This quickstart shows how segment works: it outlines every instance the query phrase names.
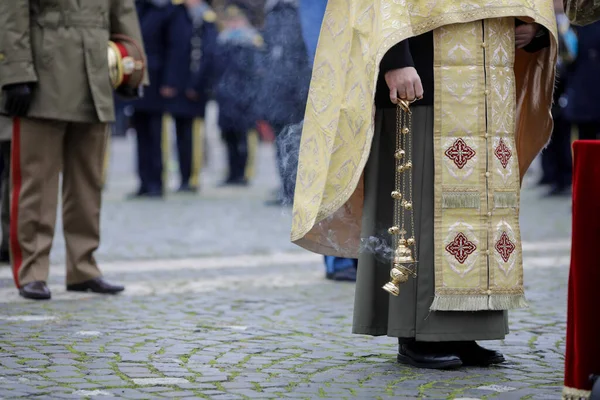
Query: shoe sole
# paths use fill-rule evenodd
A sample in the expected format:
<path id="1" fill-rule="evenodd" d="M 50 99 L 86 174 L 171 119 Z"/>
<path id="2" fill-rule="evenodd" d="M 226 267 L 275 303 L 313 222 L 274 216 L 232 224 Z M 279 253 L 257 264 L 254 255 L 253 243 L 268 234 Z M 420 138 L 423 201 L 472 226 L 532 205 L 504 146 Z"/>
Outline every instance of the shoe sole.
<path id="1" fill-rule="evenodd" d="M 397 354 L 397 362 L 401 364 L 410 365 L 418 368 L 431 369 L 455 369 L 464 365 L 460 360 L 432 363 L 421 363 L 417 362 L 410 358 L 402 354 Z"/>
<path id="2" fill-rule="evenodd" d="M 124 289 L 122 290 L 106 292 L 98 291 L 94 291 L 88 288 L 67 288 L 66 290 L 69 292 L 90 292 L 99 294 L 103 294 L 114 295 L 120 293 L 124 291 Z"/>
<path id="3" fill-rule="evenodd" d="M 491 358 L 485 362 L 475 363 L 463 362 L 464 367 L 465 366 L 474 367 L 488 367 L 492 365 L 495 365 L 503 363 L 506 361 L 504 356 L 500 357 Z"/>

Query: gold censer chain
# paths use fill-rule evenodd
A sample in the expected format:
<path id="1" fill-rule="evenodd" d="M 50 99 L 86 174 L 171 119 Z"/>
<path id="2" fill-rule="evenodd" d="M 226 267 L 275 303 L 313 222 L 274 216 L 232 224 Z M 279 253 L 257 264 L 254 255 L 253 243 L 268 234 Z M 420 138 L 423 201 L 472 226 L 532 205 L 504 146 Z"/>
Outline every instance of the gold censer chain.
<path id="1" fill-rule="evenodd" d="M 412 115 L 408 102 L 401 101 L 397 106 L 396 129 L 395 176 L 395 187 L 391 194 L 394 201 L 394 218 L 393 225 L 388 231 L 392 236 L 392 241 L 394 249 L 390 274 L 391 280 L 383 286 L 384 290 L 395 296 L 400 294 L 400 284 L 407 282 L 410 276 L 416 277 L 416 263 L 417 245 L 415 237 L 414 220 L 414 207 L 412 193 L 412 171 L 413 167 L 412 160 Z M 410 232 L 406 229 L 410 223 Z"/>

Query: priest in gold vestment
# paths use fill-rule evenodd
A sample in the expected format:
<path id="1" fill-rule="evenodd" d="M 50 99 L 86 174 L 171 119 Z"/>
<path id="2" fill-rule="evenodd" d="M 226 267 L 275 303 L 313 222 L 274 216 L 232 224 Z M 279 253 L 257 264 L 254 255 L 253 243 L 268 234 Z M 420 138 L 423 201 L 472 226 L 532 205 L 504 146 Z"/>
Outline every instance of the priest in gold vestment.
<path id="1" fill-rule="evenodd" d="M 359 258 L 353 325 L 353 333 L 397 337 L 399 342 L 398 362 L 424 368 L 454 368 L 463 365 L 485 366 L 505 361 L 502 354 L 479 346 L 475 341 L 503 339 L 508 332 L 507 311 L 527 306 L 524 290 L 519 217 L 520 184 L 524 173 L 547 141 L 552 128 L 551 109 L 557 51 L 553 0 L 466 0 L 462 1 L 420 0 L 329 0 L 316 55 L 301 144 L 293 215 L 292 242 L 320 254 Z M 394 219 L 395 162 L 398 100 L 415 101 L 412 105 L 412 194 L 415 230 L 407 234 L 416 240 L 416 277 L 401 285 L 398 297 L 390 295 L 381 288 L 389 279 L 392 249 L 388 230 Z"/>

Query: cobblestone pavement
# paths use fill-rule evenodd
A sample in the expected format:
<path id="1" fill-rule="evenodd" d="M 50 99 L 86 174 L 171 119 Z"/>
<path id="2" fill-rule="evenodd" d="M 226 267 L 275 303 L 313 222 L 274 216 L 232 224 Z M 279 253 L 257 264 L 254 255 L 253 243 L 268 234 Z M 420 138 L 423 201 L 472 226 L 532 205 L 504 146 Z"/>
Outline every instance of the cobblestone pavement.
<path id="1" fill-rule="evenodd" d="M 107 278 L 127 284 L 124 295 L 107 298 L 90 294 L 73 294 L 64 292 L 64 244 L 57 234 L 50 284 L 54 297 L 51 302 L 35 303 L 18 298 L 8 267 L 0 267 L 0 399 L 32 398 L 223 399 L 269 398 L 454 399 L 559 399 L 562 386 L 567 277 L 569 257 L 570 207 L 568 199 L 540 199 L 540 189 L 528 187 L 523 192 L 522 221 L 526 270 L 525 280 L 531 308 L 510 314 L 511 333 L 505 340 L 486 343 L 506 354 L 507 363 L 488 369 L 472 368 L 446 372 L 413 369 L 395 364 L 396 346 L 393 339 L 351 335 L 354 284 L 326 282 L 320 257 L 301 250 L 288 243 L 290 210 L 263 206 L 276 182 L 271 149 L 262 148 L 257 182 L 246 190 L 215 189 L 223 167 L 221 149 L 214 131 L 210 138 L 210 167 L 205 171 L 203 192 L 194 196 L 171 195 L 166 201 L 124 201 L 124 195 L 135 188 L 131 140 L 115 139 L 103 213 L 103 243 L 98 255 Z M 526 188 L 536 178 L 530 176 Z"/>

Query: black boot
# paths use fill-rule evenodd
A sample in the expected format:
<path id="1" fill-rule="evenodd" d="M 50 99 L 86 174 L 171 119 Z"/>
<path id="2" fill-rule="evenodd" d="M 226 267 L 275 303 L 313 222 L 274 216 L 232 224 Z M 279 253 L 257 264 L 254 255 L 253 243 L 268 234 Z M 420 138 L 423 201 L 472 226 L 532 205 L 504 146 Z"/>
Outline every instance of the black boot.
<path id="1" fill-rule="evenodd" d="M 454 352 L 452 346 L 447 346 L 446 342 L 416 342 L 400 343 L 397 359 L 399 363 L 413 366 L 418 368 L 439 369 L 451 369 L 461 367 L 463 364 L 460 358 Z"/>
<path id="2" fill-rule="evenodd" d="M 480 346 L 474 341 L 465 341 L 463 342 L 452 342 L 456 353 L 460 358 L 464 366 L 478 366 L 485 367 L 490 365 L 503 363 L 505 360 L 504 356 L 499 352 L 486 349 Z"/>

